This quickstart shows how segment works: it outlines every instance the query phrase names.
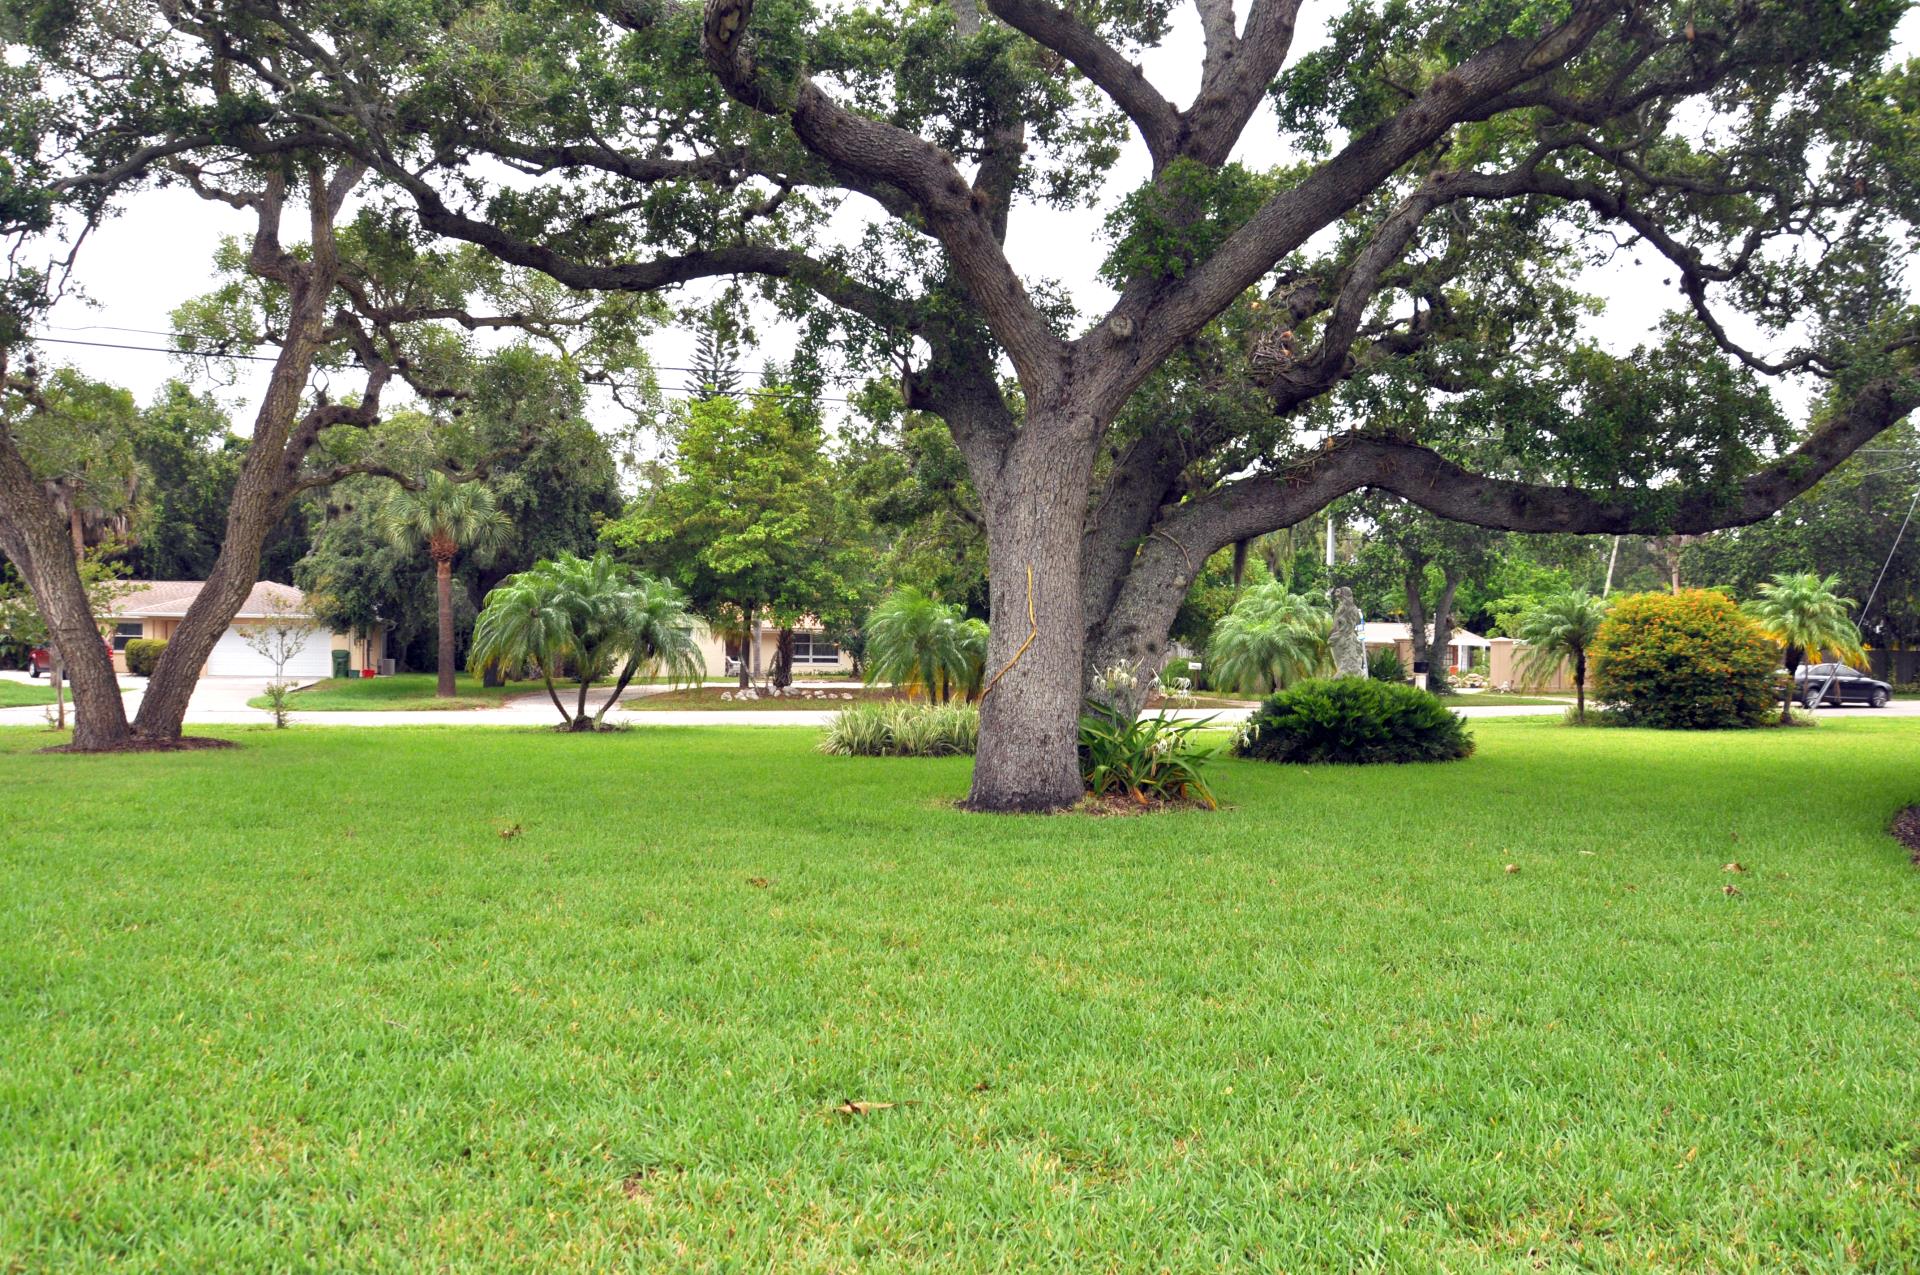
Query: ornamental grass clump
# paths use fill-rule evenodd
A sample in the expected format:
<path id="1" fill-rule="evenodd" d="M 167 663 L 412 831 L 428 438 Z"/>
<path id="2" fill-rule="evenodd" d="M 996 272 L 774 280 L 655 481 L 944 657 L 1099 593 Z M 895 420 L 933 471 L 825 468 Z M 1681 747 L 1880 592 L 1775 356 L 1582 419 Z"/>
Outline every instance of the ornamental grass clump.
<path id="1" fill-rule="evenodd" d="M 1595 697 L 1628 725 L 1670 729 L 1746 728 L 1764 724 L 1775 708 L 1776 647 L 1761 627 L 1724 594 L 1708 590 L 1689 590 L 1673 594 L 1649 593 L 1616 599 L 1600 629 L 1594 648 Z"/>
<path id="2" fill-rule="evenodd" d="M 1370 764 L 1446 761 L 1469 757 L 1475 744 L 1462 721 L 1432 694 L 1404 684 L 1357 678 L 1304 681 L 1267 699 L 1256 710 L 1238 750 L 1243 757 L 1277 762 Z"/>
<path id="3" fill-rule="evenodd" d="M 979 710 L 975 705 L 958 703 L 947 705 L 885 701 L 853 704 L 833 716 L 820 746 L 824 753 L 843 756 L 950 756 L 975 754 L 979 732 Z"/>

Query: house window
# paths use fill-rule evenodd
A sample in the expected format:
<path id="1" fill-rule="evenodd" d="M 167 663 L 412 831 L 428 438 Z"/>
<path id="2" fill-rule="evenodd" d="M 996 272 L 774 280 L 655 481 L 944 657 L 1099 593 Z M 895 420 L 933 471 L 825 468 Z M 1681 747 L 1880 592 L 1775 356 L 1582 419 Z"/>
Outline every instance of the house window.
<path id="1" fill-rule="evenodd" d="M 123 622 L 116 624 L 112 644 L 114 651 L 124 651 L 129 640 L 144 638 L 144 624 L 140 622 Z"/>
<path id="2" fill-rule="evenodd" d="M 820 634 L 795 633 L 793 640 L 793 660 L 795 664 L 837 664 L 841 658 L 837 644 L 827 640 Z"/>

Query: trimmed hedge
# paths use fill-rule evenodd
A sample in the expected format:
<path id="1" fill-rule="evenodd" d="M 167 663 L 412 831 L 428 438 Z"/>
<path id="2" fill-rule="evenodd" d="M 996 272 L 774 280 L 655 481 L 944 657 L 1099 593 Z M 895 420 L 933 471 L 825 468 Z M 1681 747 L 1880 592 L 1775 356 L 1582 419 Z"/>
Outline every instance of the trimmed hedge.
<path id="1" fill-rule="evenodd" d="M 150 678 L 158 661 L 167 646 L 167 641 L 160 639 L 131 639 L 126 644 L 124 654 L 129 674 Z"/>
<path id="2" fill-rule="evenodd" d="M 1751 727 L 1765 724 L 1779 709 L 1773 681 L 1779 649 L 1730 597 L 1712 590 L 1687 590 L 1677 594 L 1647 593 L 1616 599 L 1600 629 L 1593 653 L 1596 700 L 1615 711 L 1623 724 L 1668 729 L 1710 729 Z"/>
<path id="3" fill-rule="evenodd" d="M 1303 681 L 1263 701 L 1250 720 L 1251 731 L 1238 748 L 1241 755 L 1254 759 L 1294 763 L 1380 764 L 1458 760 L 1470 756 L 1475 744 L 1461 719 L 1446 708 L 1436 696 L 1405 684 L 1370 679 L 1345 678 Z"/>

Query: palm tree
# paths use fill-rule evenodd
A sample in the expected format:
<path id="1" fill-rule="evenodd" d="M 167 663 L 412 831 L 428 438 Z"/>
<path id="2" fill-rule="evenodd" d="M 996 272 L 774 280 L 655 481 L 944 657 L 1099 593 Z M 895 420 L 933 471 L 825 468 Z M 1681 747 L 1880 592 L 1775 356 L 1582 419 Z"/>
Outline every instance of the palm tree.
<path id="1" fill-rule="evenodd" d="M 567 553 L 510 577 L 489 594 L 476 626 L 470 660 L 475 668 L 533 666 L 538 670 L 565 725 L 572 730 L 596 729 L 637 673 L 664 670 L 675 681 L 698 680 L 705 668 L 694 634 L 694 619 L 674 587 L 620 566 L 604 553 L 587 561 Z M 587 713 L 588 690 L 621 660 L 625 660 L 613 691 L 591 717 Z M 570 664 L 579 687 L 576 705 L 571 712 L 559 697 L 553 680 L 562 664 Z"/>
<path id="2" fill-rule="evenodd" d="M 701 681 L 706 667 L 695 636 L 695 621 L 679 591 L 670 583 L 632 572 L 624 589 L 619 592 L 609 613 L 614 644 L 623 649 L 627 657 L 614 689 L 593 718 L 598 727 L 610 707 L 616 703 L 636 673 L 644 669 L 648 676 L 664 672 L 674 684 Z"/>
<path id="3" fill-rule="evenodd" d="M 1224 690 L 1256 693 L 1281 689 L 1294 681 L 1326 673 L 1330 668 L 1331 612 L 1310 598 L 1290 592 L 1280 580 L 1268 580 L 1248 590 L 1216 626 L 1208 647 L 1207 666 L 1212 685 Z"/>
<path id="4" fill-rule="evenodd" d="M 1743 609 L 1775 640 L 1783 644 L 1785 666 L 1792 676 L 1806 656 L 1828 649 L 1841 658 L 1864 660 L 1860 633 L 1849 615 L 1854 601 L 1837 595 L 1839 577 L 1805 573 L 1775 574 L 1770 582 L 1757 586 L 1760 596 L 1748 602 Z M 1782 723 L 1790 721 L 1792 696 L 1782 701 Z"/>
<path id="5" fill-rule="evenodd" d="M 1527 646 L 1518 663 L 1528 677 L 1550 678 L 1562 663 L 1571 663 L 1576 687 L 1576 719 L 1584 722 L 1584 689 L 1588 668 L 1588 654 L 1596 640 L 1608 603 L 1581 590 L 1569 590 L 1546 597 L 1522 616 L 1514 636 Z"/>
<path id="6" fill-rule="evenodd" d="M 970 618 L 958 623 L 955 641 L 956 651 L 961 661 L 959 681 L 964 698 L 969 702 L 978 700 L 983 692 L 990 638 L 990 628 L 986 621 L 976 618 Z"/>
<path id="7" fill-rule="evenodd" d="M 914 586 L 902 586 L 881 602 L 870 615 L 866 626 L 868 679 L 890 681 L 910 694 L 922 688 L 930 702 L 954 682 L 967 683 L 969 663 L 959 607 L 943 603 Z"/>
<path id="8" fill-rule="evenodd" d="M 463 549 L 484 556 L 498 546 L 510 528 L 510 520 L 496 506 L 491 491 L 475 482 L 457 483 L 441 471 L 432 471 L 418 487 L 402 488 L 389 498 L 379 513 L 382 529 L 395 544 L 407 549 L 424 545 L 435 565 L 438 615 L 437 697 L 452 697 L 456 694 L 454 623 L 451 580 L 453 558 Z"/>
<path id="9" fill-rule="evenodd" d="M 475 673 L 491 668 L 509 670 L 533 666 L 541 675 L 550 696 L 565 721 L 572 721 L 554 686 L 555 671 L 575 653 L 573 618 L 566 604 L 569 590 L 565 570 L 553 562 L 542 562 L 527 570 L 509 577 L 489 593 L 475 625 L 469 659 Z"/>

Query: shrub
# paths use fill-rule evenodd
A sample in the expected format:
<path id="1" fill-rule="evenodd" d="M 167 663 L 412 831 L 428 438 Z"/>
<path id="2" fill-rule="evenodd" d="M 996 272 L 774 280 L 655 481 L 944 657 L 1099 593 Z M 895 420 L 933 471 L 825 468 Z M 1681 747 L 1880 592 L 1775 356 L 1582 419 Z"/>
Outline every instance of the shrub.
<path id="1" fill-rule="evenodd" d="M 830 721 L 820 748 L 825 753 L 846 756 L 934 756 L 971 755 L 976 752 L 979 729 L 979 709 L 972 704 L 956 703 L 945 705 L 886 701 L 857 703 L 839 712 Z"/>
<path id="2" fill-rule="evenodd" d="M 1616 710 L 1625 724 L 1670 729 L 1707 729 L 1759 726 L 1775 709 L 1773 690 L 1777 651 L 1762 629 L 1721 592 L 1693 590 L 1676 594 L 1646 593 L 1616 600 L 1600 629 L 1594 650 L 1596 698 Z"/>
<path id="3" fill-rule="evenodd" d="M 1370 679 L 1394 683 L 1405 683 L 1408 679 L 1408 673 L 1399 656 L 1397 648 L 1390 646 L 1376 648 L 1369 653 L 1367 659 L 1367 672 Z"/>
<path id="4" fill-rule="evenodd" d="M 160 657 L 168 645 L 164 639 L 129 639 L 124 650 L 125 661 L 130 674 L 143 677 L 151 677 Z"/>
<path id="5" fill-rule="evenodd" d="M 1446 708 L 1436 696 L 1404 684 L 1380 680 L 1348 678 L 1302 682 L 1267 699 L 1252 715 L 1249 734 L 1239 746 L 1242 755 L 1259 760 L 1300 763 L 1399 763 L 1455 760 L 1469 756 L 1475 746 L 1461 719 Z"/>
<path id="6" fill-rule="evenodd" d="M 1082 774 L 1088 791 L 1096 796 L 1123 795 L 1145 806 L 1154 801 L 1193 801 L 1214 809 L 1218 803 L 1200 772 L 1227 747 L 1225 743 L 1203 743 L 1198 735 L 1213 719 L 1181 720 L 1159 715 L 1137 719 L 1092 702 L 1080 723 L 1079 746 Z"/>

